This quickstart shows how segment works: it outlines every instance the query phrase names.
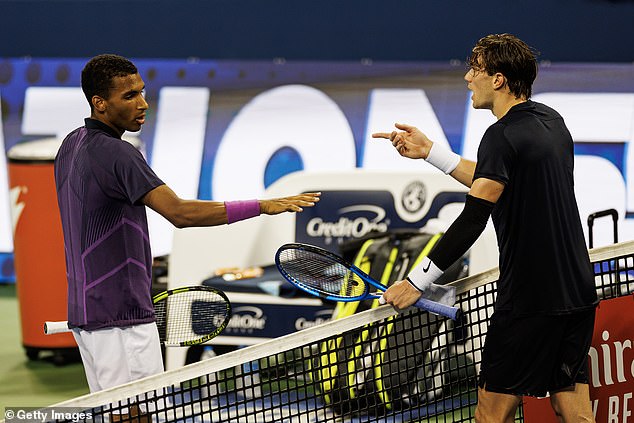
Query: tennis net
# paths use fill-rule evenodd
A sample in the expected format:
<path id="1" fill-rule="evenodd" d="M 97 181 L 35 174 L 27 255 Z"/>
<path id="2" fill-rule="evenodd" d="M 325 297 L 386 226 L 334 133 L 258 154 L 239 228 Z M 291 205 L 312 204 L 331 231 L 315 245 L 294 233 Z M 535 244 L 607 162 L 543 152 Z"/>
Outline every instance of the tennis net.
<path id="1" fill-rule="evenodd" d="M 134 405 L 157 422 L 473 422 L 477 393 L 477 377 L 489 318 L 493 312 L 498 269 L 492 270 L 453 282 L 459 295 L 457 304 L 464 312 L 463 318 L 456 322 L 417 310 L 396 311 L 389 306 L 374 308 L 269 341 L 212 358 L 125 385 L 54 405 L 85 410 L 93 418 L 85 421 L 112 421 L 112 415 L 124 414 Z M 634 241 L 589 250 L 594 267 L 597 291 L 601 299 L 606 299 L 631 294 L 634 290 Z M 521 406 L 515 421 L 524 421 Z"/>

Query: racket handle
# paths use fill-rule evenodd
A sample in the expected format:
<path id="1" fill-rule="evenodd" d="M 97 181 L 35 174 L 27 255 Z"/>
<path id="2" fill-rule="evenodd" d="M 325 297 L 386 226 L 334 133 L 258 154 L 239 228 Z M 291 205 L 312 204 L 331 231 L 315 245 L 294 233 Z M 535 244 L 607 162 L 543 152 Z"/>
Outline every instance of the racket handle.
<path id="1" fill-rule="evenodd" d="M 48 335 L 69 332 L 72 330 L 68 327 L 68 321 L 48 321 L 44 323 L 44 333 Z"/>
<path id="2" fill-rule="evenodd" d="M 447 306 L 447 305 L 426 299 L 421 297 L 415 304 L 416 307 L 423 309 L 432 313 L 446 317 L 455 320 L 459 317 L 460 309 L 457 307 Z"/>

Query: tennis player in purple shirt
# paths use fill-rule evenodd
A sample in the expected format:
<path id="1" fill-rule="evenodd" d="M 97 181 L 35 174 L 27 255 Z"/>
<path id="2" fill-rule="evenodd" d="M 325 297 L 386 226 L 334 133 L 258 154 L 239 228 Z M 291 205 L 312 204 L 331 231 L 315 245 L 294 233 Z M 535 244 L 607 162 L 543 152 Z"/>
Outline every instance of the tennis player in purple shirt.
<path id="1" fill-rule="evenodd" d="M 273 215 L 285 212 L 301 212 L 303 207 L 313 206 L 319 199 L 319 193 L 309 193 L 276 199 L 221 202 L 181 199 L 154 173 L 138 150 L 120 138 L 125 131 L 138 132 L 145 121 L 148 104 L 144 97 L 144 83 L 134 64 L 125 58 L 114 55 L 101 55 L 93 58 L 84 66 L 81 78 L 82 88 L 91 107 L 91 116 L 85 120 L 85 125 L 70 133 L 63 142 L 55 160 L 55 179 L 64 237 L 68 284 L 68 320 L 80 349 L 91 393 L 164 371 L 151 296 L 151 268 L 152 262 L 145 206 L 149 206 L 179 228 L 227 224 L 265 214 Z"/>

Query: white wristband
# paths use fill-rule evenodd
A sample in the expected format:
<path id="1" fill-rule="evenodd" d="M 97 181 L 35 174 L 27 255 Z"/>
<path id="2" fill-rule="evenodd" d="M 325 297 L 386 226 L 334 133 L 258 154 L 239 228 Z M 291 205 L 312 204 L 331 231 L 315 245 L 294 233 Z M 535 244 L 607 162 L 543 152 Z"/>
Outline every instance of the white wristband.
<path id="1" fill-rule="evenodd" d="M 426 256 L 419 265 L 414 268 L 407 278 L 417 289 L 424 293 L 444 272 L 439 268 Z"/>
<path id="2" fill-rule="evenodd" d="M 438 145 L 437 143 L 433 143 L 428 155 L 425 160 L 446 174 L 450 174 L 458 165 L 460 161 L 460 156 L 449 149 L 443 147 Z"/>

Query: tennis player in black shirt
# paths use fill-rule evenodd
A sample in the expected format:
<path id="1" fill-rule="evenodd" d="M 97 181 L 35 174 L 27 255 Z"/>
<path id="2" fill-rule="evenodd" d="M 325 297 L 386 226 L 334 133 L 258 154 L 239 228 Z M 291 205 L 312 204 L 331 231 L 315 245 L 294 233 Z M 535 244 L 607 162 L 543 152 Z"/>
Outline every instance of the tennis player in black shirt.
<path id="1" fill-rule="evenodd" d="M 594 421 L 589 396 L 587 355 L 592 337 L 597 300 L 592 269 L 586 248 L 574 191 L 573 170 L 574 163 L 573 140 L 561 116 L 550 107 L 530 100 L 533 83 L 537 74 L 537 63 L 534 51 L 522 41 L 509 34 L 482 37 L 473 49 L 465 79 L 472 94 L 473 108 L 491 110 L 498 120 L 487 129 L 480 143 L 476 162 L 469 161 L 431 141 L 418 128 L 396 123 L 397 132 L 372 134 L 376 138 L 389 139 L 402 157 L 424 159 L 470 188 L 463 211 L 447 231 L 429 256 L 403 280 L 395 282 L 384 294 L 382 300 L 402 309 L 408 307 L 427 292 L 436 279 L 475 242 L 492 216 L 500 251 L 498 293 L 484 348 L 480 372 L 478 402 L 475 415 L 477 422 L 512 422 L 522 396 L 550 396 L 551 405 L 560 420 L 567 422 Z"/>

